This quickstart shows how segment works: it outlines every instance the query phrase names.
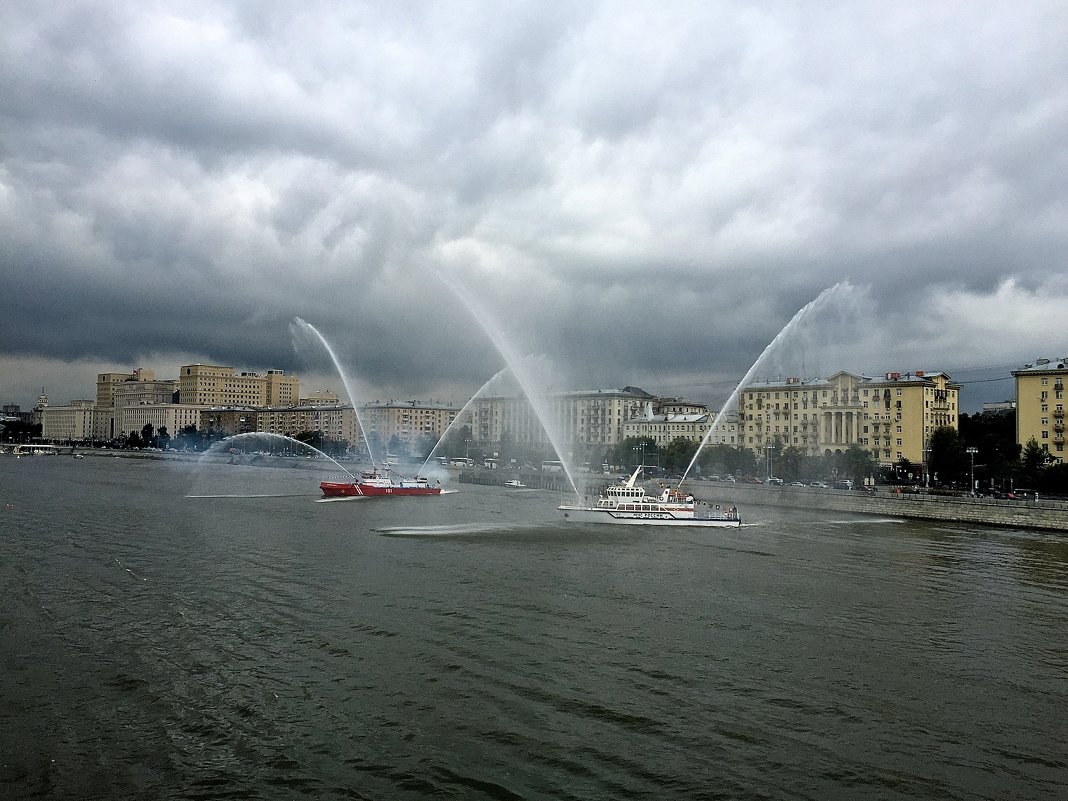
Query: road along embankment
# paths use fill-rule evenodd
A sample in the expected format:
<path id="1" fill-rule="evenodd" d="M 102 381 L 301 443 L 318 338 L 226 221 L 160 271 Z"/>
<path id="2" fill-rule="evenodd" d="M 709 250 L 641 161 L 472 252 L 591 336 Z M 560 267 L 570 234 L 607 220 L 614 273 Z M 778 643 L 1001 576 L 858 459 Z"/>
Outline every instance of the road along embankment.
<path id="1" fill-rule="evenodd" d="M 1029 529 L 1068 531 L 1068 503 L 1057 501 L 1027 501 L 945 496 L 895 492 L 889 487 L 880 487 L 875 493 L 818 489 L 809 487 L 769 486 L 756 484 L 711 482 L 687 482 L 687 489 L 700 500 L 709 503 L 738 505 L 744 515 L 746 506 L 770 506 L 811 510 L 845 512 L 952 522 L 960 522 Z"/>

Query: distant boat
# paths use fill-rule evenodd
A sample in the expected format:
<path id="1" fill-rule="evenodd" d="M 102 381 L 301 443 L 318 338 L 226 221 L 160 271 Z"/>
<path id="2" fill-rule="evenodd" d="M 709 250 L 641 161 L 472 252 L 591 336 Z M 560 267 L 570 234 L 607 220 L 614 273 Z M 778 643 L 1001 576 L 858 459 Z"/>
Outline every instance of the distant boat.
<path id="1" fill-rule="evenodd" d="M 595 506 L 581 505 L 562 505 L 558 507 L 564 514 L 565 519 L 580 522 L 604 523 L 630 525 L 675 526 L 724 528 L 739 527 L 742 522 L 735 506 L 729 506 L 726 510 L 720 511 L 699 503 L 692 494 L 685 493 L 676 488 L 668 487 L 658 496 L 648 496 L 644 488 L 636 485 L 636 480 L 642 469 L 640 465 L 625 484 L 609 486 L 599 498 Z"/>
<path id="2" fill-rule="evenodd" d="M 392 496 L 411 496 L 440 495 L 441 485 L 431 486 L 428 479 L 424 477 L 417 477 L 413 479 L 396 478 L 380 475 L 377 470 L 363 471 L 359 478 L 343 482 L 320 482 L 320 489 L 325 497 Z"/>

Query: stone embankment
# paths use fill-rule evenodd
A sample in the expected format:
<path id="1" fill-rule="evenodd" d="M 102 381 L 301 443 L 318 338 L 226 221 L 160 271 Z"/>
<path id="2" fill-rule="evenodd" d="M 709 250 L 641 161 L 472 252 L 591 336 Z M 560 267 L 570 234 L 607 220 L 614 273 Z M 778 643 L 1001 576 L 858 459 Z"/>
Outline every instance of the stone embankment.
<path id="1" fill-rule="evenodd" d="M 913 493 L 898 493 L 887 487 L 879 487 L 875 493 L 814 488 L 719 482 L 695 482 L 687 486 L 698 499 L 711 503 L 731 503 L 743 510 L 748 506 L 769 506 L 824 511 L 830 511 L 1032 529 L 1068 531 L 1068 503 L 1061 501 L 1031 501 L 942 496 Z"/>

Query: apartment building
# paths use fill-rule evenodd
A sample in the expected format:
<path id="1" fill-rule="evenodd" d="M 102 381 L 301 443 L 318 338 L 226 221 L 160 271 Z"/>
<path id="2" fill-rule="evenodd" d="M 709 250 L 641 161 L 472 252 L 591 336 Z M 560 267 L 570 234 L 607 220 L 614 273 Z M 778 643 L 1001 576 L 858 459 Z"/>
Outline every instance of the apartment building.
<path id="1" fill-rule="evenodd" d="M 562 447 L 573 444 L 592 445 L 613 445 L 623 440 L 623 423 L 641 413 L 648 402 L 656 400 L 655 396 L 636 387 L 628 386 L 620 389 L 575 390 L 553 394 L 546 399 L 546 413 L 563 438 Z M 472 415 L 472 438 L 482 446 L 491 446 L 508 437 L 517 444 L 532 446 L 548 445 L 549 441 L 535 412 L 528 400 L 521 396 L 497 396 L 477 399 Z"/>
<path id="2" fill-rule="evenodd" d="M 184 403 L 211 406 L 251 406 L 257 407 L 296 404 L 299 398 L 299 379 L 294 376 L 287 376 L 283 370 L 270 370 L 264 375 L 252 372 L 237 373 L 233 367 L 201 364 L 181 366 L 179 378 L 180 401 Z"/>
<path id="3" fill-rule="evenodd" d="M 648 402 L 642 414 L 625 421 L 622 428 L 622 438 L 645 437 L 652 439 L 659 446 L 665 446 L 680 436 L 695 443 L 703 442 L 718 413 L 707 409 L 704 405 L 679 401 L 674 399 L 656 404 Z M 729 412 L 708 440 L 709 444 L 721 444 L 738 445 L 738 423 L 736 413 Z"/>
<path id="4" fill-rule="evenodd" d="M 42 439 L 63 442 L 86 442 L 94 439 L 95 402 L 90 399 L 79 399 L 62 406 L 41 406 Z"/>
<path id="5" fill-rule="evenodd" d="M 138 368 L 130 372 L 126 373 L 114 372 L 97 374 L 94 431 L 94 437 L 103 440 L 112 439 L 120 433 L 121 426 L 116 426 L 115 403 L 115 396 L 119 387 L 127 388 L 130 384 L 155 381 L 154 371 L 150 369 Z"/>
<path id="6" fill-rule="evenodd" d="M 940 426 L 957 427 L 959 414 L 959 387 L 943 372 L 886 373 L 880 379 L 843 371 L 826 378 L 805 379 L 791 378 L 746 386 L 740 394 L 738 408 L 741 444 L 760 455 L 768 445 L 795 446 L 810 455 L 840 453 L 854 444 L 870 452 L 874 459 L 887 466 L 902 459 L 924 464 L 931 433 Z"/>
<path id="7" fill-rule="evenodd" d="M 359 410 L 369 438 L 374 434 L 383 447 L 395 437 L 410 449 L 424 436 L 438 440 L 460 412 L 451 403 L 439 402 L 422 402 L 415 400 L 399 402 L 391 400 L 387 402 L 373 402 L 362 405 Z"/>
<path id="8" fill-rule="evenodd" d="M 146 425 L 152 425 L 154 431 L 158 433 L 162 428 L 166 428 L 169 435 L 173 437 L 182 429 L 191 425 L 199 427 L 202 406 L 197 404 L 171 403 L 162 403 L 158 404 L 142 404 L 124 407 L 117 415 L 117 436 L 127 435 L 131 433 L 140 433 Z"/>
<path id="9" fill-rule="evenodd" d="M 1024 447 L 1032 437 L 1058 463 L 1063 463 L 1065 454 L 1064 386 L 1068 378 L 1068 358 L 1052 360 L 1041 358 L 1019 370 L 1012 372 L 1016 386 L 1016 410 L 1017 442 Z"/>
<path id="10" fill-rule="evenodd" d="M 339 441 L 344 440 L 354 447 L 361 441 L 356 413 L 350 404 L 330 404 L 273 406 L 254 410 L 256 431 L 286 435 L 292 437 L 304 431 L 321 431 L 326 438 Z"/>

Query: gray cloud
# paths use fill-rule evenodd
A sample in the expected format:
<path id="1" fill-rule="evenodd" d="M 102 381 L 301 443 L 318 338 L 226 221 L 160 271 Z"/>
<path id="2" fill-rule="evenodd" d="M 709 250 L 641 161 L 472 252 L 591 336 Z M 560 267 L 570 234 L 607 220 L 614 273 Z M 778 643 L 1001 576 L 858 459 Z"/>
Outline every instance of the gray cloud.
<path id="1" fill-rule="evenodd" d="M 525 4 L 187 4 L 19 4 L 6 15 L 0 75 L 0 354 L 17 364 L 52 364 L 57 385 L 85 364 L 135 365 L 165 353 L 167 363 L 197 358 L 326 374 L 315 356 L 293 349 L 287 323 L 303 316 L 336 342 L 369 393 L 419 395 L 472 391 L 501 367 L 499 354 L 437 275 L 463 282 L 522 353 L 545 353 L 580 382 L 678 387 L 720 398 L 798 308 L 843 278 L 867 290 L 848 324 L 832 326 L 853 353 L 818 335 L 775 368 L 888 369 L 904 361 L 938 370 L 1010 363 L 1063 349 L 1068 329 L 1062 314 L 1043 316 L 1041 330 L 1004 321 L 1036 319 L 1066 297 L 1068 62 L 1062 40 L 1068 17 L 1060 4 L 946 6 L 869 4 L 851 10 L 705 3 L 566 5 Z M 26 392 L 7 369 L 0 393 Z"/>

